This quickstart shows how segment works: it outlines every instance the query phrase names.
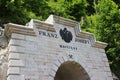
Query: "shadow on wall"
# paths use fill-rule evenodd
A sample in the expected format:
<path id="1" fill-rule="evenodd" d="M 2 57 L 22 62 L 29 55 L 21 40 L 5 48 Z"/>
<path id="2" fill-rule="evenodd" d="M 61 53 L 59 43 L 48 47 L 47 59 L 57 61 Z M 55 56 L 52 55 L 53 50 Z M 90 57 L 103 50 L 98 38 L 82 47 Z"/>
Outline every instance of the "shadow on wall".
<path id="1" fill-rule="evenodd" d="M 61 65 L 58 69 L 54 78 L 54 80 L 90 80 L 89 76 L 82 66 L 76 62 L 72 61 L 69 61 L 65 62 L 62 64 Z"/>

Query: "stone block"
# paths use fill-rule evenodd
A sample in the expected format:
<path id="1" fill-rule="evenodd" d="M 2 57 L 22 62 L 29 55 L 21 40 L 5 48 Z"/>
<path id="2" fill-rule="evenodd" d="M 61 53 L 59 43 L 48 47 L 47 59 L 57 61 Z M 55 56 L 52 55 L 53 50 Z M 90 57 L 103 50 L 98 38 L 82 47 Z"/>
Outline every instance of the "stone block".
<path id="1" fill-rule="evenodd" d="M 105 53 L 105 50 L 103 49 L 98 49 L 98 52 L 103 53 Z"/>
<path id="2" fill-rule="evenodd" d="M 25 40 L 30 41 L 36 41 L 36 37 L 34 36 L 27 36 L 26 34 L 25 39 Z"/>
<path id="3" fill-rule="evenodd" d="M 49 76 L 48 79 L 49 80 L 53 80 L 53 77 Z"/>
<path id="4" fill-rule="evenodd" d="M 7 79 L 8 80 L 25 80 L 24 76 L 20 75 L 9 75 Z"/>
<path id="5" fill-rule="evenodd" d="M 104 71 L 108 72 L 109 71 L 110 73 L 110 67 L 104 67 Z"/>
<path id="6" fill-rule="evenodd" d="M 93 64 L 91 63 L 87 63 L 87 67 L 90 68 L 94 68 Z"/>
<path id="7" fill-rule="evenodd" d="M 53 66 L 52 64 L 52 69 L 53 71 L 57 72 L 58 68 L 58 66 L 54 64 Z"/>
<path id="8" fill-rule="evenodd" d="M 61 64 L 59 61 L 55 61 L 54 64 L 55 65 L 59 67 Z"/>
<path id="9" fill-rule="evenodd" d="M 13 52 L 24 53 L 25 49 L 24 47 L 18 46 L 10 46 L 9 52 Z"/>
<path id="10" fill-rule="evenodd" d="M 20 40 L 12 39 L 11 39 L 9 43 L 9 45 L 19 45 L 20 44 Z"/>
<path id="11" fill-rule="evenodd" d="M 8 57 L 9 61 L 11 59 L 20 59 L 20 54 L 18 53 L 9 53 L 9 59 Z"/>
<path id="12" fill-rule="evenodd" d="M 64 62 L 64 59 L 61 57 L 59 57 L 58 60 L 61 64 L 62 63 Z"/>
<path id="13" fill-rule="evenodd" d="M 108 62 L 104 62 L 105 66 L 108 67 L 109 67 L 109 63 Z"/>
<path id="14" fill-rule="evenodd" d="M 22 66 L 20 67 L 24 66 L 24 64 L 22 60 L 10 60 L 8 65 L 9 67 L 13 67 Z"/>
<path id="15" fill-rule="evenodd" d="M 54 77 L 56 73 L 55 71 L 51 70 L 49 74 L 49 76 Z"/>
<path id="16" fill-rule="evenodd" d="M 109 71 L 105 73 L 108 75 L 106 76 L 112 77 L 112 73 Z"/>
<path id="17" fill-rule="evenodd" d="M 7 73 L 7 75 L 14 75 L 12 74 L 16 75 L 17 73 L 17 75 L 20 74 L 20 71 L 19 67 L 9 67 Z"/>
<path id="18" fill-rule="evenodd" d="M 25 36 L 20 34 L 13 33 L 11 36 L 11 38 L 17 39 L 21 39 L 24 40 L 25 38 Z"/>
<path id="19" fill-rule="evenodd" d="M 106 56 L 105 58 L 104 56 L 103 61 L 108 62 L 108 60 Z"/>
<path id="20" fill-rule="evenodd" d="M 27 43 L 23 40 L 13 39 L 11 39 L 9 43 L 9 45 L 21 46 L 25 46 L 26 44 L 24 43 Z"/>
<path id="21" fill-rule="evenodd" d="M 26 48 L 26 50 L 34 52 L 34 51 L 38 51 L 39 50 L 37 44 L 33 42 L 29 42 L 31 41 L 27 42 L 26 43 L 25 50 Z"/>
<path id="22" fill-rule="evenodd" d="M 113 77 L 107 77 L 107 79 L 105 80 L 113 80 Z"/>

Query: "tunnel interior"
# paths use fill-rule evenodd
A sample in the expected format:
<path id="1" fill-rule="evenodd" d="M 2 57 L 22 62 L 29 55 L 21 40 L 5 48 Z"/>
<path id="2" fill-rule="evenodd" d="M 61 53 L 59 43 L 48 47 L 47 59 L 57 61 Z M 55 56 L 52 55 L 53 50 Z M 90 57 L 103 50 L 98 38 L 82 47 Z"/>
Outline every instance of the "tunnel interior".
<path id="1" fill-rule="evenodd" d="M 68 61 L 63 63 L 62 63 L 58 69 L 55 75 L 54 80 L 90 80 L 89 76 L 84 69 L 83 67 L 82 69 L 82 66 L 76 62 L 72 61 Z"/>

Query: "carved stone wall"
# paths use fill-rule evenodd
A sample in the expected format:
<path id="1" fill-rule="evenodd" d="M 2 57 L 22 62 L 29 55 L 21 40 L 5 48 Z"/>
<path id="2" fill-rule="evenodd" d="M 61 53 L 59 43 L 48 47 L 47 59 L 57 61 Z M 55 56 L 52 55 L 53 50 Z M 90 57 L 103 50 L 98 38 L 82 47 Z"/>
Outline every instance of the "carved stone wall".
<path id="1" fill-rule="evenodd" d="M 76 72 L 77 77 L 82 80 L 86 79 L 95 80 L 113 80 L 112 76 L 106 55 L 104 49 L 107 45 L 106 43 L 101 42 L 97 41 L 92 33 L 84 32 L 80 31 L 80 26 L 78 22 L 63 18 L 58 16 L 52 15 L 45 21 L 45 22 L 37 20 L 32 19 L 28 24 L 27 26 L 20 25 L 11 23 L 8 23 L 5 29 L 4 34 L 7 38 L 8 44 L 6 48 L 5 47 L 7 53 L 3 54 L 8 55 L 6 59 L 5 58 L 7 66 L 5 69 L 2 68 L 2 70 L 7 70 L 7 80 L 53 80 L 57 78 L 57 80 L 61 79 L 55 76 L 58 71 L 58 75 L 59 73 L 59 69 L 61 65 L 67 62 L 71 61 L 74 63 L 68 64 L 72 66 L 69 66 L 64 67 L 61 69 L 69 68 L 70 74 L 72 74 L 71 71 L 74 71 L 72 67 L 75 67 L 77 72 L 77 69 L 74 65 L 75 63 L 81 71 L 80 76 L 78 74 L 80 73 Z M 85 75 L 84 76 L 83 78 L 81 75 Z M 70 79 L 66 77 L 65 79 Z M 88 74 L 86 75 L 83 74 Z"/>

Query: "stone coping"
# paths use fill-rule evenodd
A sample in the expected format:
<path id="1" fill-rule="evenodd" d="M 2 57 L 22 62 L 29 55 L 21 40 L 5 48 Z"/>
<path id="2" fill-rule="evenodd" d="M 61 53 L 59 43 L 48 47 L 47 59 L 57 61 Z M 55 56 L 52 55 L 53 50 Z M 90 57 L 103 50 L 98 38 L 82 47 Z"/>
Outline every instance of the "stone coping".
<path id="1" fill-rule="evenodd" d="M 53 16 L 55 23 L 57 23 L 62 24 L 67 26 L 74 27 L 79 25 L 79 22 L 68 19 L 61 17 L 53 15 Z"/>
<path id="2" fill-rule="evenodd" d="M 25 35 L 35 36 L 36 35 L 34 31 L 34 29 L 30 28 L 27 26 L 20 25 L 12 23 L 8 23 L 6 27 L 5 26 L 5 31 L 4 32 L 5 36 L 9 37 L 12 33 L 24 34 Z"/>
<path id="3" fill-rule="evenodd" d="M 76 36 L 82 38 L 90 39 L 91 38 L 95 36 L 91 33 L 87 32 L 80 31 L 82 32 L 77 33 Z"/>
<path id="4" fill-rule="evenodd" d="M 92 47 L 101 48 L 103 49 L 107 47 L 106 46 L 109 44 L 103 42 L 97 41 L 92 45 Z"/>
<path id="5" fill-rule="evenodd" d="M 46 22 L 48 21 L 44 22 L 39 20 L 31 19 L 30 23 L 34 23 L 31 25 L 27 26 L 21 25 L 10 23 L 8 23 L 5 29 L 4 33 L 8 38 L 11 34 L 12 33 L 16 33 L 25 35 L 36 36 L 35 31 L 34 33 L 34 28 L 29 26 L 34 26 L 34 25 L 39 29 L 45 30 L 53 32 L 56 32 L 55 27 L 57 27 L 53 25 L 55 25 L 56 22 L 57 23 L 69 26 L 69 27 L 73 27 L 74 29 L 74 31 L 76 35 L 76 37 L 87 39 L 89 39 L 91 42 L 91 46 L 93 47 L 100 48 L 104 49 L 107 45 L 108 44 L 103 42 L 97 41 L 96 40 L 96 39 L 94 35 L 94 34 L 88 32 L 84 32 L 80 30 L 80 26 L 78 22 L 68 19 L 53 15 L 50 15 L 50 16 L 47 20 L 50 18 L 52 21 L 53 19 L 53 23 L 51 22 Z"/>
<path id="6" fill-rule="evenodd" d="M 46 23 L 42 21 L 38 20 L 32 19 L 34 24 L 36 25 L 38 29 L 41 29 L 49 31 L 56 32 L 55 29 L 52 24 Z"/>

